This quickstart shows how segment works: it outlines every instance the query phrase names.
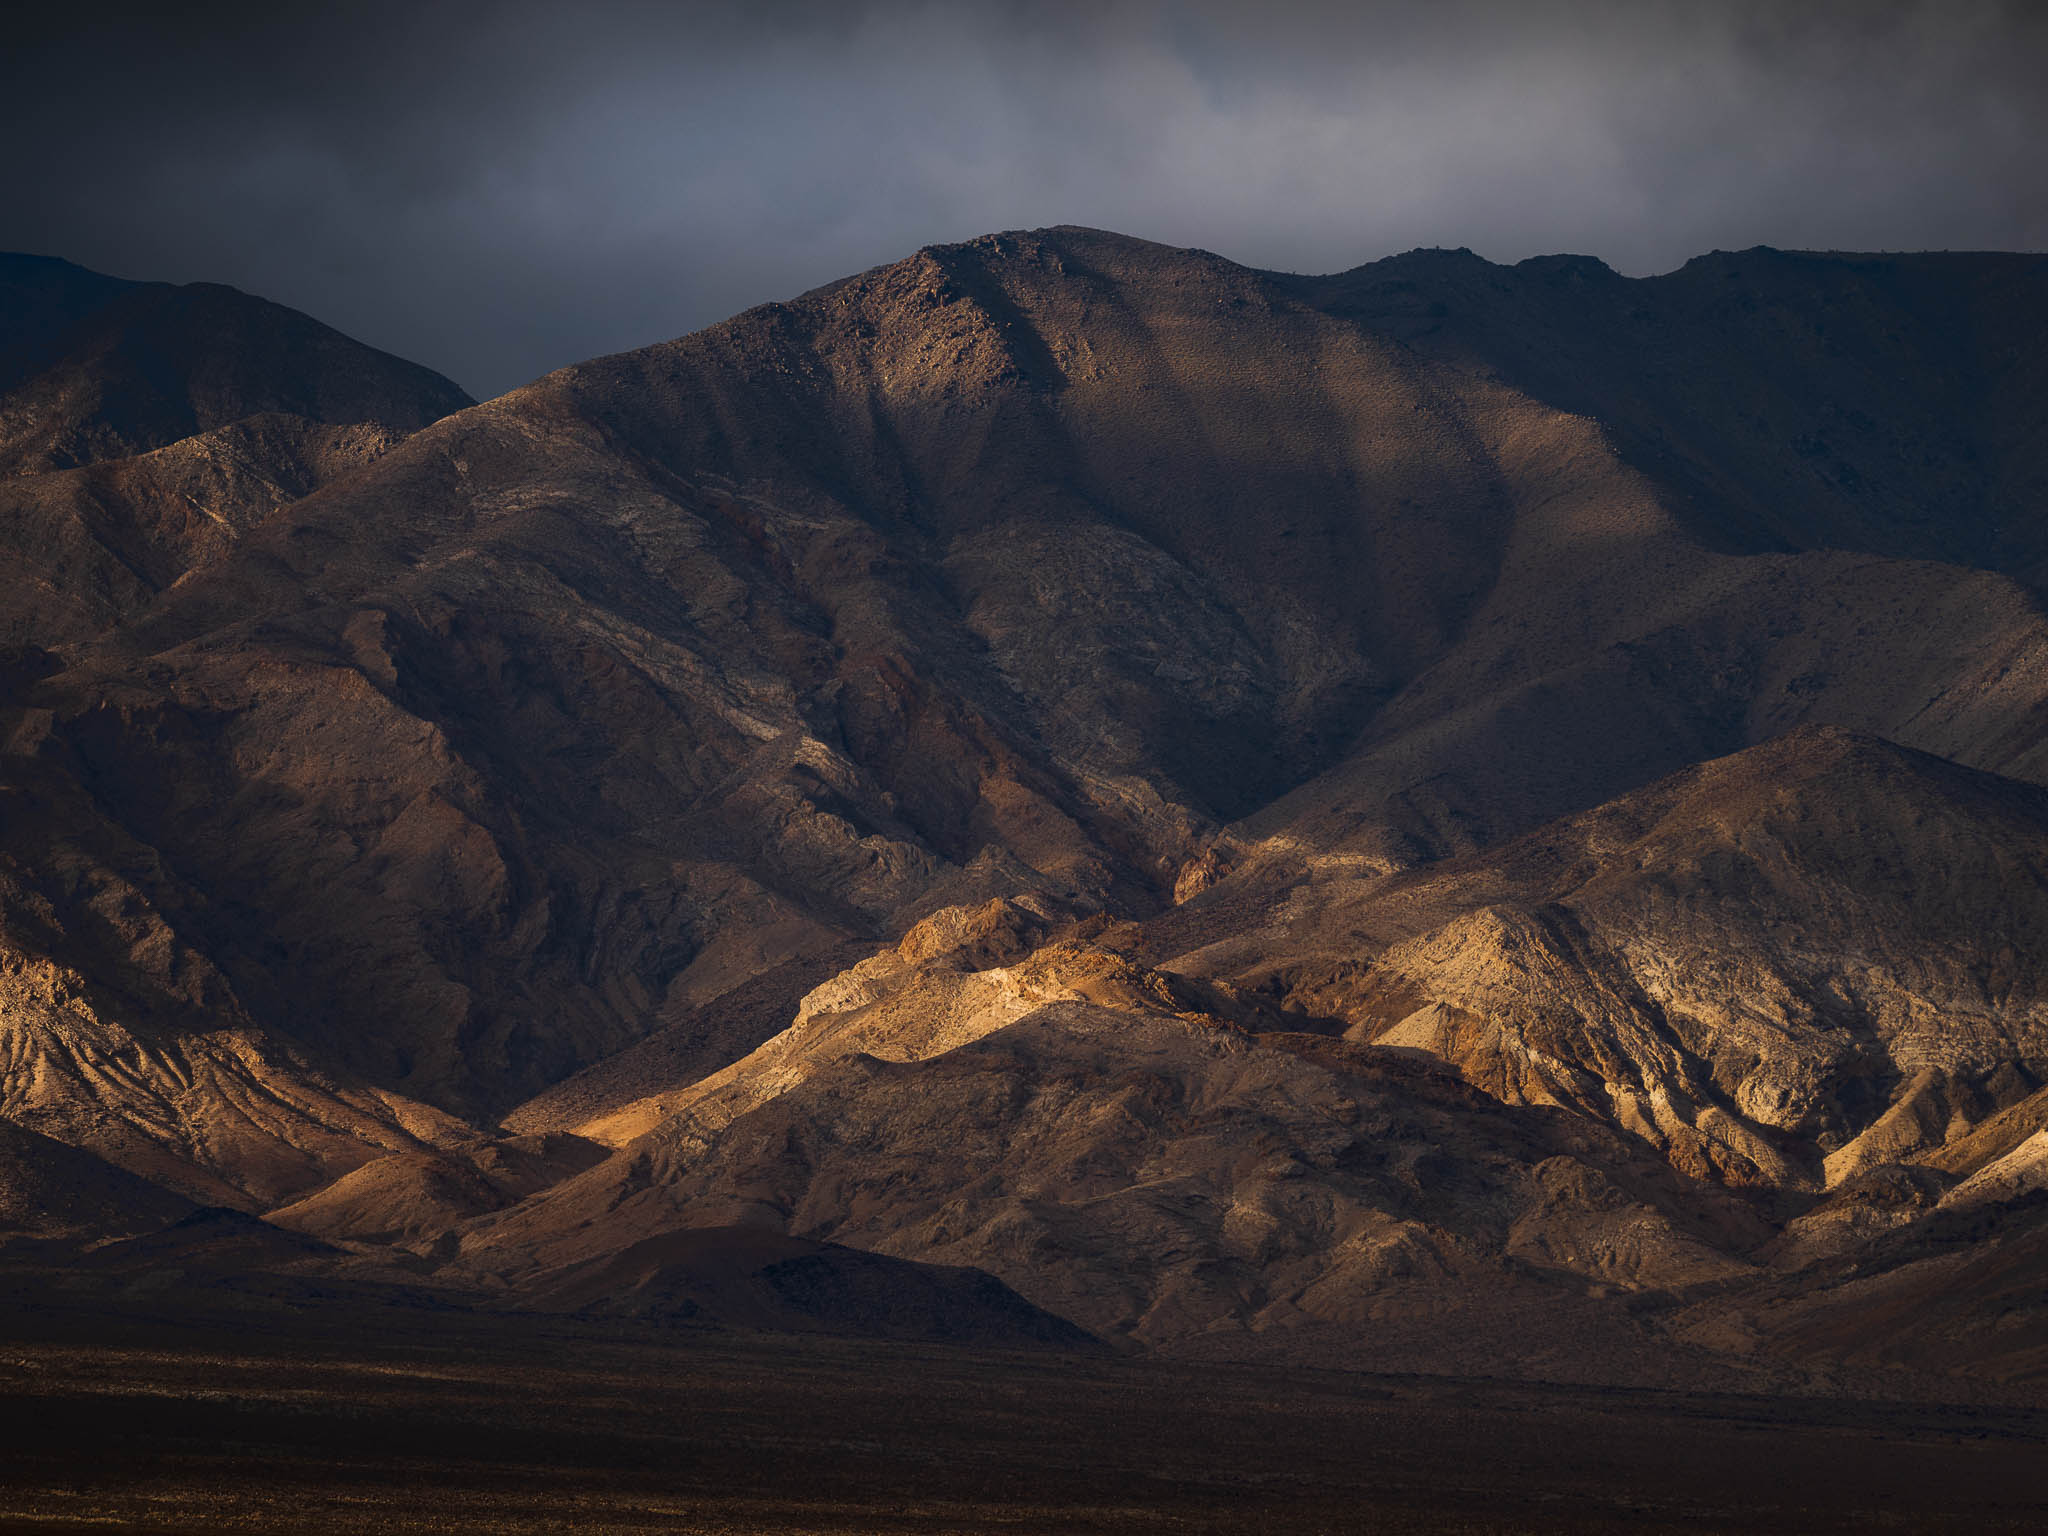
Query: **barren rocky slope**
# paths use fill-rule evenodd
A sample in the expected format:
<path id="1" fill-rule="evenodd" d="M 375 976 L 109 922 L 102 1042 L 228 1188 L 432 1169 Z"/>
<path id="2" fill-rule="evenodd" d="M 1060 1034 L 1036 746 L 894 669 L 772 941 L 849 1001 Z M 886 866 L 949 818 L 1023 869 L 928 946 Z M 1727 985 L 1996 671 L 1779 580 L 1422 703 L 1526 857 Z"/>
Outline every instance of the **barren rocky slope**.
<path id="1" fill-rule="evenodd" d="M 7 848 L 8 1117 L 170 1187 L 435 1270 L 443 1282 L 543 1297 L 676 1230 L 742 1222 L 996 1275 L 1037 1304 L 1104 1334 L 1172 1347 L 1429 1359 L 1453 1313 L 1474 1350 L 1645 1360 L 1667 1346 L 1799 1356 L 1762 1290 L 1876 1244 L 1917 1242 L 1981 1173 L 1983 1257 L 2026 1197 L 2041 1077 L 2048 625 L 2037 596 L 2048 267 L 2031 257 L 1716 256 L 1650 281 L 1562 257 L 1508 268 L 1426 251 L 1328 279 L 1287 278 L 1091 230 L 1058 229 L 942 247 L 677 341 L 575 367 L 453 416 L 423 375 L 375 374 L 354 352 L 238 353 L 291 376 L 43 430 L 22 407 L 16 525 L 119 505 L 149 557 L 44 567 L 6 687 Z M 34 401 L 110 401 L 136 350 L 110 299 L 73 271 L 45 287 Z M 201 538 L 165 507 L 232 500 Z M 173 351 L 155 309 L 123 324 Z"/>
<path id="2" fill-rule="evenodd" d="M 1833 1285 L 1831 1262 L 1980 1213 L 1980 1260 L 2044 1182 L 2036 1135 L 2048 1066 L 2048 1014 L 2031 965 L 2048 913 L 2048 793 L 1835 730 L 1808 729 L 1695 770 L 1487 853 L 1395 876 L 1335 878 L 1248 893 L 1229 880 L 1148 924 L 1057 924 L 1027 902 L 946 911 L 805 999 L 792 1028 L 728 1070 L 582 1123 L 621 1150 L 588 1172 L 468 1231 L 463 1263 L 521 1284 L 672 1227 L 747 1221 L 935 1262 L 971 1262 L 1108 1336 L 1207 1352 L 1295 1347 L 1375 1366 L 1442 1356 L 1451 1328 L 1474 1364 L 1524 1330 L 1531 1307 L 1553 1316 L 1555 1335 L 1511 1346 L 1561 1369 L 1605 1370 L 1674 1337 L 1752 1353 L 1773 1330 L 1729 1332 L 1730 1309 L 1785 1313 L 1779 1277 L 1805 1270 Z M 2008 1343 L 2031 1349 L 2048 1318 L 2032 1301 L 2004 1306 Z M 1665 1359 L 1674 1381 L 1702 1366 L 1682 1350 Z"/>
<path id="3" fill-rule="evenodd" d="M 408 433 L 472 402 L 457 386 L 426 369 L 365 347 L 303 315 L 222 286 L 125 282 L 45 258 L 0 254 L 0 547 L 10 556 L 0 577 L 0 643 L 49 645 L 84 639 L 129 616 L 188 572 L 225 552 L 248 527 L 286 503 L 375 458 Z"/>

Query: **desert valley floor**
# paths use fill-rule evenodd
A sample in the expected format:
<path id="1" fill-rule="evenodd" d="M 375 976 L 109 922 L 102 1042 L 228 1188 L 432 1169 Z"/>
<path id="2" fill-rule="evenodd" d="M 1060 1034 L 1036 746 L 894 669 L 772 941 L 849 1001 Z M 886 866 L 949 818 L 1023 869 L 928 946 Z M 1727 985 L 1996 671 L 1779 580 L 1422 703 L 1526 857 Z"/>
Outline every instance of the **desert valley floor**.
<path id="1" fill-rule="evenodd" d="M 2048 1411 L 2005 1404 L 1897 1404 L 1828 1396 L 1659 1393 L 1424 1376 L 1161 1365 L 1156 1362 L 776 1338 L 670 1338 L 540 1323 L 511 1334 L 443 1324 L 379 1340 L 216 1331 L 154 1320 L 117 1341 L 102 1333 L 9 1340 L 0 1351 L 0 1529 L 505 1532 L 690 1530 L 710 1533 L 1269 1532 L 1985 1532 L 2038 1530 Z"/>

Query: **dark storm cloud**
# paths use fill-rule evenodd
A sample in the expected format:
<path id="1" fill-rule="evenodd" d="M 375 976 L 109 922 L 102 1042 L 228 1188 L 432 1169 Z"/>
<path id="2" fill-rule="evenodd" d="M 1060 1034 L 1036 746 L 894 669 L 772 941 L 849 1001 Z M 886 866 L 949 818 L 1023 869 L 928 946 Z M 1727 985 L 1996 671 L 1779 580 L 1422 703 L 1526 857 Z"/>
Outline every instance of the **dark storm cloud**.
<path id="1" fill-rule="evenodd" d="M 126 275 L 228 281 L 299 307 L 489 393 L 576 358 L 668 336 L 938 241 L 1020 226 L 1076 221 L 1215 250 L 1256 265 L 1329 271 L 1420 244 L 1469 245 L 1495 260 L 1572 249 L 1645 273 L 1714 247 L 2041 248 L 2048 240 L 2039 146 L 2047 139 L 2048 7 L 2026 3 L 1594 3 L 1224 4 L 1217 0 L 716 5 L 469 3 L 419 7 L 135 6 L 16 30 L 0 110 L 8 120 L 0 248 L 43 250 Z"/>

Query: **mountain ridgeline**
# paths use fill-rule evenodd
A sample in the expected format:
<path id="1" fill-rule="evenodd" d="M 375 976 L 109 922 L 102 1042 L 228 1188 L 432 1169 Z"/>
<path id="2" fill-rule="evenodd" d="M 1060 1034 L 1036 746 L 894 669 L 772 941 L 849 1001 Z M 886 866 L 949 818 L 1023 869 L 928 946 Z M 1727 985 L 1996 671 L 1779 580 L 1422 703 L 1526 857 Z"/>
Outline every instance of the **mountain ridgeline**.
<path id="1" fill-rule="evenodd" d="M 1098 231 L 1062 227 L 937 248 L 678 340 L 564 369 L 491 402 L 232 289 L 129 284 L 28 257 L 0 261 L 0 623 L 0 1106 L 15 1253 L 177 1238 L 195 1205 L 267 1218 L 285 1269 L 428 1287 L 481 1305 L 1193 1355 L 1616 1379 L 1753 1381 L 1879 1366 L 2030 1382 L 2048 1368 L 2048 1312 L 2020 1281 L 2048 1228 L 2048 260 L 2034 256 L 1717 253 L 1645 280 L 1572 256 L 1495 266 L 1467 252 L 1419 251 L 1326 278 L 1274 274 Z"/>

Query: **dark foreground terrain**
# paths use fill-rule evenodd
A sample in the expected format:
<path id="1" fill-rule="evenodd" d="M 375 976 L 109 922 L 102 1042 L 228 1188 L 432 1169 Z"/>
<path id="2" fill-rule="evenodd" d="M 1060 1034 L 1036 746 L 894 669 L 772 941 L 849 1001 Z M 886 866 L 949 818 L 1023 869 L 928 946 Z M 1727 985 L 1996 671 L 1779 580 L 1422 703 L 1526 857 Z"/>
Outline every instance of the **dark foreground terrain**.
<path id="1" fill-rule="evenodd" d="M 1245 1531 L 2038 1531 L 2048 1412 L 1987 1402 L 1969 1406 L 1536 1386 L 1482 1380 L 1170 1365 L 1109 1357 L 999 1353 L 755 1336 L 609 1331 L 551 1321 L 420 1320 L 411 1333 L 206 1328 L 138 1317 L 130 1326 L 10 1313 L 0 1355 L 0 1529 L 512 1531 L 894 1532 Z"/>

